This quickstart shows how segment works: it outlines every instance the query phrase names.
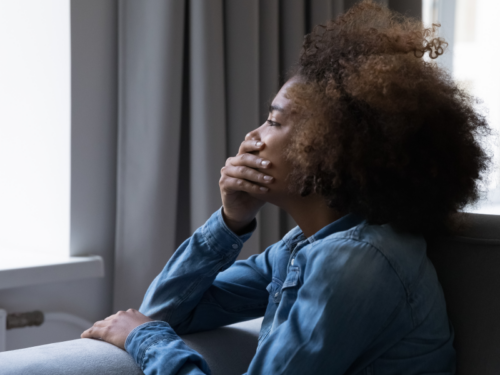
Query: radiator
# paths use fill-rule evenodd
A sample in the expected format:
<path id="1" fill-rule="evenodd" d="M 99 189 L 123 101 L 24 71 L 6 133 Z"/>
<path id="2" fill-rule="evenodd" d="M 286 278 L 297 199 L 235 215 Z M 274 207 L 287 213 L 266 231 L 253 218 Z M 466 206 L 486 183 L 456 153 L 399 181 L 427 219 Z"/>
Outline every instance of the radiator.
<path id="1" fill-rule="evenodd" d="M 5 351 L 7 347 L 6 337 L 7 330 L 33 326 L 39 326 L 46 322 L 57 322 L 66 323 L 78 328 L 83 332 L 85 330 L 91 327 L 92 323 L 75 315 L 62 312 L 52 312 L 44 313 L 40 311 L 36 311 L 21 313 L 14 313 L 8 314 L 6 310 L 0 309 L 0 352 Z"/>

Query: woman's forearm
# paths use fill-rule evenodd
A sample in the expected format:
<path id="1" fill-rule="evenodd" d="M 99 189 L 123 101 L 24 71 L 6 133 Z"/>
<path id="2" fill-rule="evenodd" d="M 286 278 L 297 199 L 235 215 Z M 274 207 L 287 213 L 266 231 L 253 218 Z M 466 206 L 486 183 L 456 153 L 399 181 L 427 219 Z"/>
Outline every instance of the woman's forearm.
<path id="1" fill-rule="evenodd" d="M 175 329 L 183 322 L 190 319 L 190 315 L 202 298 L 204 294 L 211 285 L 219 272 L 228 268 L 235 260 L 241 250 L 244 241 L 250 237 L 251 232 L 239 237 L 229 230 L 224 223 L 220 208 L 211 218 L 177 249 L 162 271 L 153 281 L 147 291 L 139 311 L 153 319 L 166 321 Z"/>

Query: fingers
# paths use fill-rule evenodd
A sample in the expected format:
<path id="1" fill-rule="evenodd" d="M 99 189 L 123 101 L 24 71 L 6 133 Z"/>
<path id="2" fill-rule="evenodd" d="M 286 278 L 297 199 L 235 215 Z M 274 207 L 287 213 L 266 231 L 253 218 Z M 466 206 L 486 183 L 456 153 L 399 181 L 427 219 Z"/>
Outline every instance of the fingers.
<path id="1" fill-rule="evenodd" d="M 235 166 L 246 166 L 252 168 L 267 168 L 271 165 L 270 161 L 256 155 L 247 153 L 242 154 L 238 154 L 237 156 L 228 158 L 226 161 L 226 166 L 234 165 Z"/>
<path id="2" fill-rule="evenodd" d="M 222 168 L 221 173 L 231 177 L 239 179 L 246 180 L 250 182 L 255 182 L 266 185 L 273 182 L 273 177 L 264 173 L 260 172 L 255 169 L 244 166 L 235 166 L 230 164 L 230 165 Z"/>
<path id="3" fill-rule="evenodd" d="M 263 149 L 264 147 L 264 143 L 259 140 L 253 139 L 246 139 L 241 143 L 238 154 L 242 154 L 252 152 L 259 151 Z"/>
<path id="4" fill-rule="evenodd" d="M 249 193 L 257 193 L 263 194 L 267 193 L 269 189 L 263 185 L 268 185 L 275 181 L 273 177 L 262 172 L 256 169 L 265 169 L 270 166 L 271 162 L 253 154 L 245 153 L 227 159 L 226 164 L 221 170 L 221 177 L 219 183 L 221 190 L 230 193 L 236 191 L 243 191 Z"/>
<path id="5" fill-rule="evenodd" d="M 219 182 L 222 189 L 227 192 L 236 191 L 242 191 L 250 193 L 258 193 L 265 194 L 269 189 L 263 185 L 267 185 L 272 183 L 274 179 L 273 177 L 261 172 L 256 168 L 267 168 L 270 164 L 270 162 L 255 155 L 246 153 L 227 159 L 226 164 L 221 170 L 221 178 Z"/>
<path id="6" fill-rule="evenodd" d="M 94 324 L 95 325 L 85 331 L 81 334 L 81 338 L 90 338 L 101 339 L 104 334 L 105 327 L 103 326 L 97 326 Z"/>
<path id="7" fill-rule="evenodd" d="M 265 194 L 269 189 L 266 187 L 260 186 L 245 180 L 227 176 L 228 175 L 224 175 L 221 179 L 220 184 L 224 186 L 224 191 L 243 191 L 249 193 L 254 193 Z"/>

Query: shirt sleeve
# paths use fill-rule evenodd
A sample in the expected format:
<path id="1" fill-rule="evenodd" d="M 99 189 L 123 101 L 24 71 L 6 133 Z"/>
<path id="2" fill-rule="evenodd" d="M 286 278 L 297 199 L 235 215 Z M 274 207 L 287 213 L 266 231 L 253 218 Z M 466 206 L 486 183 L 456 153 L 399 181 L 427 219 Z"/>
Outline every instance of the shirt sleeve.
<path id="1" fill-rule="evenodd" d="M 272 246 L 263 253 L 254 255 L 243 261 L 235 261 L 240 252 L 244 242 L 251 236 L 251 232 L 238 237 L 226 225 L 222 216 L 222 206 L 211 218 L 177 249 L 160 274 L 156 277 L 147 290 L 139 311 L 153 319 L 165 321 L 179 334 L 184 334 L 213 329 L 222 326 L 263 316 L 268 302 L 268 293 L 266 289 L 272 278 Z M 255 221 L 252 232 L 256 226 Z"/>
<path id="2" fill-rule="evenodd" d="M 238 237 L 227 227 L 222 217 L 221 208 L 201 227 L 177 249 L 162 271 L 153 281 L 147 291 L 139 311 L 155 320 L 138 327 L 129 334 L 125 347 L 146 375 L 153 374 L 188 374 L 209 373 L 209 369 L 201 355 L 187 346 L 178 335 L 211 329 L 233 323 L 252 319 L 263 315 L 267 306 L 269 295 L 266 288 L 272 277 L 272 247 L 267 248 L 264 253 L 252 256 L 244 261 L 234 261 L 240 252 L 244 242 L 250 237 L 251 232 Z M 252 230 L 257 227 L 255 221 Z"/>
<path id="3" fill-rule="evenodd" d="M 143 324 L 135 328 L 128 336 L 125 345 L 127 351 L 146 375 L 190 375 L 211 374 L 210 370 L 206 362 L 201 355 L 187 346 L 166 322 L 158 321 L 151 321 Z"/>
<path id="4" fill-rule="evenodd" d="M 372 355 L 377 358 L 375 353 L 399 334 L 396 319 L 402 315 L 406 301 L 406 292 L 397 274 L 385 257 L 369 244 L 343 240 L 330 241 L 328 246 L 323 245 L 314 247 L 308 252 L 302 287 L 297 291 L 297 274 L 299 267 L 291 269 L 283 285 L 281 303 L 287 303 L 287 298 L 295 293 L 297 298 L 290 311 L 288 318 L 272 332 L 261 345 L 248 370 L 248 375 L 261 374 L 342 374 L 350 372 L 363 355 Z M 299 252 L 295 264 L 305 261 L 304 252 Z M 401 318 L 398 322 L 407 321 Z"/>

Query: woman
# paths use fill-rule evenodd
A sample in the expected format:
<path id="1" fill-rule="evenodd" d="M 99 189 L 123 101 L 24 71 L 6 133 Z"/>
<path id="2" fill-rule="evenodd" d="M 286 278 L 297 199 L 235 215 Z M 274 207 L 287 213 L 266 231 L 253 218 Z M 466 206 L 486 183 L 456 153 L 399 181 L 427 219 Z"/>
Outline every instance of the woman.
<path id="1" fill-rule="evenodd" d="M 128 351 L 146 374 L 205 374 L 210 372 L 203 358 L 184 344 L 177 334 L 194 332 L 264 316 L 257 351 L 247 374 L 455 374 L 454 332 L 447 316 L 444 296 L 434 269 L 427 257 L 424 237 L 453 228 L 453 214 L 478 198 L 478 184 L 490 160 L 478 142 L 489 130 L 484 118 L 474 111 L 472 98 L 459 89 L 445 72 L 422 58 L 427 51 L 433 59 L 443 53 L 444 40 L 433 38 L 433 30 L 424 30 L 418 21 L 405 19 L 367 0 L 306 37 L 297 69 L 272 101 L 267 122 L 247 135 L 235 157 L 229 158 L 222 169 L 220 183 L 222 207 L 179 248 L 149 288 L 139 311 L 118 312 L 84 332 L 81 337 L 99 337 Z M 298 224 L 281 241 L 244 261 L 234 262 L 244 242 L 256 227 L 255 215 L 266 201 L 279 206 L 291 215 Z"/>

